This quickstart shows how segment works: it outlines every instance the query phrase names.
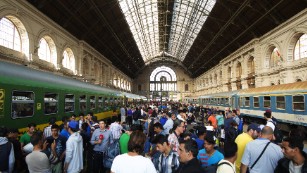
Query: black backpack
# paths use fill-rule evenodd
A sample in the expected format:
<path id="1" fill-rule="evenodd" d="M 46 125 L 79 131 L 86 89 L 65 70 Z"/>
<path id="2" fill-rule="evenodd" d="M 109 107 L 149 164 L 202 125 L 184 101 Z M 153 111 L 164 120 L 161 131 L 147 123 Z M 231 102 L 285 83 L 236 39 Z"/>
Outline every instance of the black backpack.
<path id="1" fill-rule="evenodd" d="M 220 163 L 218 165 L 218 163 L 211 165 L 203 167 L 202 168 L 205 173 L 216 173 L 217 170 L 219 166 L 223 165 L 224 164 L 229 165 L 232 169 L 232 166 L 227 162 L 224 162 Z"/>
<path id="2" fill-rule="evenodd" d="M 274 143 L 279 144 L 277 143 L 281 143 L 284 137 L 284 136 L 281 130 L 278 126 L 276 119 L 275 120 L 271 119 L 273 120 L 269 122 L 272 122 L 275 127 L 274 132 L 274 136 L 275 138 Z"/>

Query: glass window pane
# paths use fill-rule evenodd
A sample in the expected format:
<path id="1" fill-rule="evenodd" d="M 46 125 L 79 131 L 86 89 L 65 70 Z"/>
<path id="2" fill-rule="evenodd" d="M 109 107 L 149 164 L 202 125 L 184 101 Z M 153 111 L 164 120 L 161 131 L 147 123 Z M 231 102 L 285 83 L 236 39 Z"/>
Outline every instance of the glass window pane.
<path id="1" fill-rule="evenodd" d="M 253 97 L 254 101 L 254 106 L 255 108 L 259 108 L 259 97 Z"/>
<path id="2" fill-rule="evenodd" d="M 45 102 L 44 106 L 44 110 L 45 114 L 54 114 L 58 112 L 58 94 L 52 93 L 45 93 L 44 102 Z"/>
<path id="3" fill-rule="evenodd" d="M 81 112 L 85 112 L 87 109 L 86 101 L 87 103 L 86 99 L 86 95 L 81 95 L 79 98 L 79 108 Z"/>
<path id="4" fill-rule="evenodd" d="M 249 97 L 245 97 L 244 100 L 245 100 L 244 104 L 245 102 L 245 106 L 243 107 L 250 107 L 250 98 Z"/>
<path id="5" fill-rule="evenodd" d="M 103 109 L 103 104 L 104 100 L 103 102 L 103 97 L 99 96 L 101 97 L 98 97 L 98 109 L 101 110 Z"/>
<path id="6" fill-rule="evenodd" d="M 296 95 L 298 96 L 293 96 L 293 110 L 300 111 L 304 111 L 305 109 L 305 104 L 304 100 L 305 100 L 303 95 Z"/>
<path id="7" fill-rule="evenodd" d="M 269 108 L 270 106 L 270 96 L 264 96 L 263 99 L 263 104 L 265 108 Z"/>
<path id="8" fill-rule="evenodd" d="M 90 110 L 93 110 L 91 111 L 95 110 L 96 106 L 96 97 L 94 96 L 90 96 Z"/>
<path id="9" fill-rule="evenodd" d="M 74 112 L 75 110 L 75 98 L 73 94 L 66 94 L 65 97 L 65 112 Z"/>
<path id="10" fill-rule="evenodd" d="M 276 99 L 276 105 L 277 109 L 285 109 L 285 97 L 283 96 L 277 96 Z"/>
<path id="11" fill-rule="evenodd" d="M 13 91 L 12 94 L 12 112 L 11 110 L 12 115 L 11 115 L 13 119 L 18 118 L 28 117 L 33 116 L 34 112 L 34 92 L 30 91 Z"/>
<path id="12" fill-rule="evenodd" d="M 0 45 L 1 45 L 8 48 L 21 52 L 21 40 L 20 35 L 15 25 L 7 18 L 4 17 L 0 19 Z"/>

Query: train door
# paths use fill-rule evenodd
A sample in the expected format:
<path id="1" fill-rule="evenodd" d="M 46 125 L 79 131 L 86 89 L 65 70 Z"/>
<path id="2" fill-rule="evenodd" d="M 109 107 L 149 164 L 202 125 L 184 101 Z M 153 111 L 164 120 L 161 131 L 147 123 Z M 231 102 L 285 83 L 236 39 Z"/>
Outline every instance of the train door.
<path id="1" fill-rule="evenodd" d="M 238 105 L 237 102 L 237 97 L 238 96 L 235 95 L 231 96 L 231 100 L 230 98 L 231 102 L 230 100 L 231 104 L 230 102 L 231 109 L 236 109 Z"/>

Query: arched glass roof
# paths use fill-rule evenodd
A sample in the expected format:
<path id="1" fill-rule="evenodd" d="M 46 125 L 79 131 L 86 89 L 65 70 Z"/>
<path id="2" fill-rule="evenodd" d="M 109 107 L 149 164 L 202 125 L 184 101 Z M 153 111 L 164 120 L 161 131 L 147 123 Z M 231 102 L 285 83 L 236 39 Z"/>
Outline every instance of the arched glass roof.
<path id="1" fill-rule="evenodd" d="M 169 10 L 161 8 L 161 2 L 157 0 L 118 0 L 122 11 L 125 17 L 145 63 L 152 58 L 158 56 L 160 52 L 165 52 L 178 59 L 183 61 L 206 20 L 208 16 L 215 4 L 217 0 L 175 0 L 171 15 Z M 171 20 L 167 20 L 168 16 L 171 16 Z M 168 0 L 162 2 L 169 4 Z M 162 13 L 165 17 L 160 17 Z"/>

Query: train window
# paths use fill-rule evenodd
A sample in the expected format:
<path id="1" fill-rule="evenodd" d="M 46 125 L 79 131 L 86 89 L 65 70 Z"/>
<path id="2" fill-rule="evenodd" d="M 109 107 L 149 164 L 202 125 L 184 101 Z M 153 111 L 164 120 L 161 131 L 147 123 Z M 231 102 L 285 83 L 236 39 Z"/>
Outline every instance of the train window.
<path id="1" fill-rule="evenodd" d="M 297 96 L 293 96 L 293 110 L 299 111 L 303 111 L 305 110 L 305 106 L 304 97 L 303 95 L 295 95 Z"/>
<path id="2" fill-rule="evenodd" d="M 250 98 L 248 97 L 244 97 L 244 105 L 245 103 L 244 107 L 250 107 Z"/>
<path id="3" fill-rule="evenodd" d="M 263 99 L 263 105 L 266 109 L 267 108 L 271 106 L 270 103 L 271 103 L 270 100 L 271 102 L 270 96 L 264 96 Z"/>
<path id="4" fill-rule="evenodd" d="M 102 110 L 103 108 L 103 97 L 98 97 L 98 109 Z"/>
<path id="5" fill-rule="evenodd" d="M 285 109 L 285 97 L 283 96 L 277 96 L 276 99 L 276 108 L 279 109 Z"/>
<path id="6" fill-rule="evenodd" d="M 13 119 L 18 118 L 28 117 L 33 116 L 34 112 L 34 92 L 30 91 L 13 91 L 12 94 L 12 108 L 11 115 Z"/>
<path id="7" fill-rule="evenodd" d="M 225 98 L 225 105 L 228 106 L 229 106 L 229 98 Z"/>
<path id="8" fill-rule="evenodd" d="M 58 94 L 54 93 L 45 93 L 44 100 L 44 110 L 45 114 L 56 114 L 58 111 Z"/>
<path id="9" fill-rule="evenodd" d="M 104 110 L 108 110 L 109 103 L 107 102 L 109 101 L 107 97 L 105 97 L 104 100 Z"/>
<path id="10" fill-rule="evenodd" d="M 81 112 L 85 112 L 87 108 L 86 105 L 86 95 L 81 95 L 79 98 L 79 107 Z"/>
<path id="11" fill-rule="evenodd" d="M 90 110 L 95 110 L 96 106 L 96 97 L 94 96 L 90 96 Z"/>
<path id="12" fill-rule="evenodd" d="M 254 108 L 259 108 L 259 97 L 253 97 L 254 104 Z"/>
<path id="13" fill-rule="evenodd" d="M 65 112 L 74 112 L 75 108 L 75 98 L 73 94 L 66 94 L 65 97 Z"/>

